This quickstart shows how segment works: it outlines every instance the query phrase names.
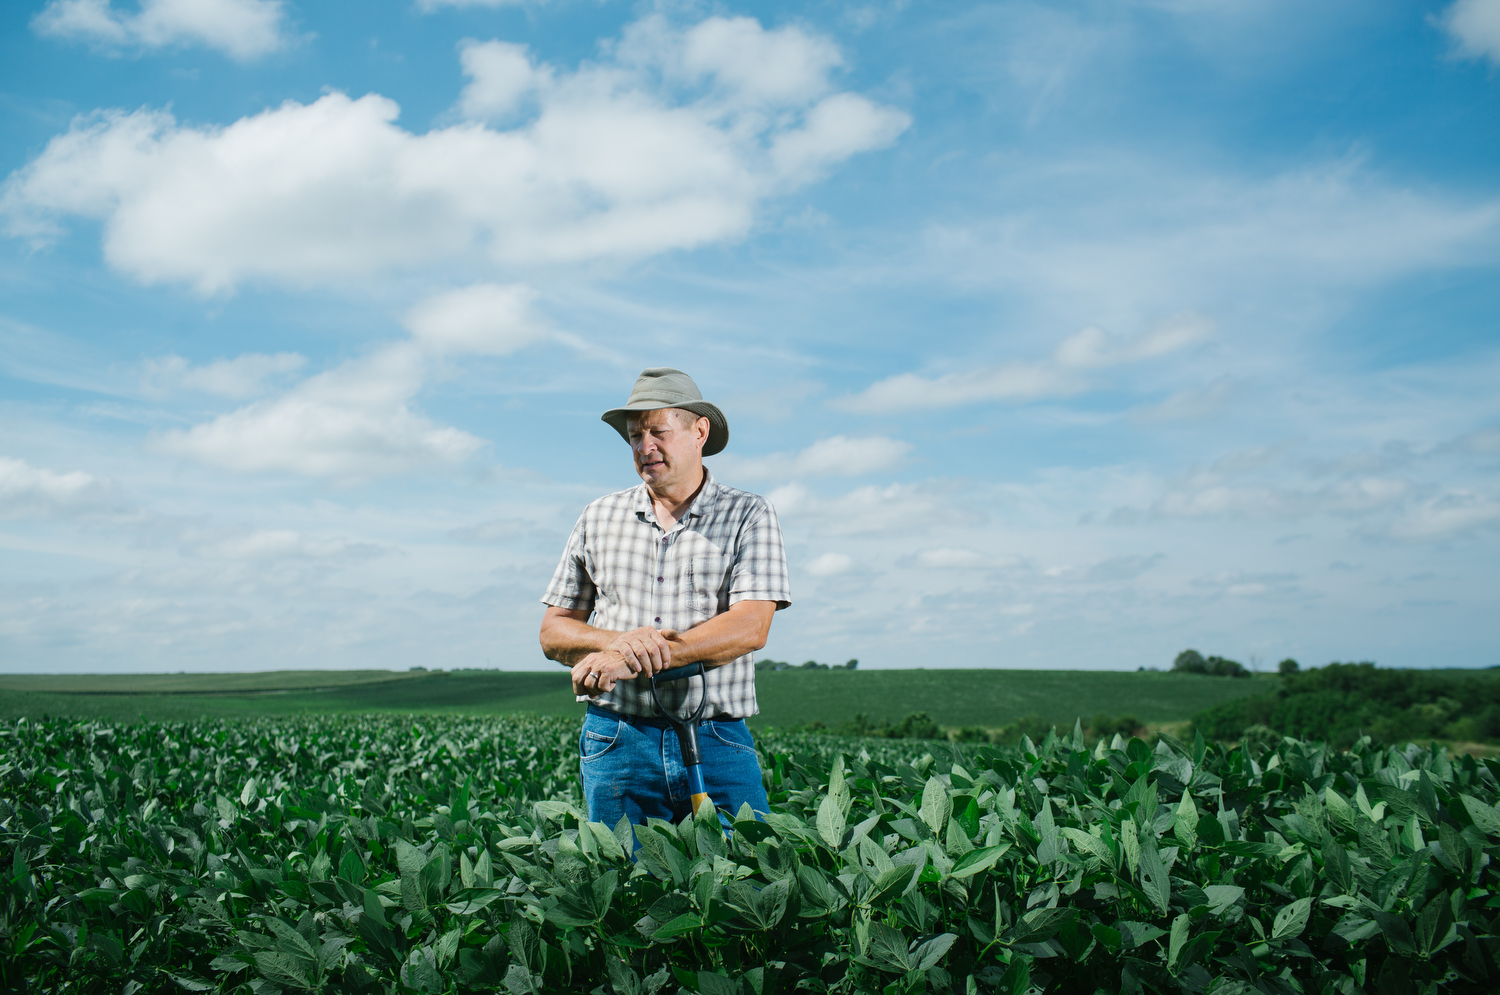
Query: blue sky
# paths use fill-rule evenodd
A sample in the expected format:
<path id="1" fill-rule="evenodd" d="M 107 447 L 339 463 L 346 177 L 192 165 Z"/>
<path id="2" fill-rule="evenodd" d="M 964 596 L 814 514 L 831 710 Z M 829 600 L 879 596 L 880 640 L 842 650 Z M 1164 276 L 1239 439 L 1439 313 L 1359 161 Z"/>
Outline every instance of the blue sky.
<path id="1" fill-rule="evenodd" d="M 1363 658 L 1398 666 L 1497 666 L 1500 433 L 1500 0 L 1278 2 L 659 4 L 426 0 L 358 5 L 266 0 L 57 0 L 6 5 L 0 19 L 0 670 L 211 670 L 295 667 L 539 667 L 537 598 L 584 503 L 633 482 L 627 449 L 599 419 L 647 365 L 683 367 L 729 415 L 731 447 L 709 463 L 720 480 L 769 495 L 784 521 L 796 603 L 777 617 L 766 656 L 895 666 L 1163 667 L 1187 645 L 1261 665 Z"/>

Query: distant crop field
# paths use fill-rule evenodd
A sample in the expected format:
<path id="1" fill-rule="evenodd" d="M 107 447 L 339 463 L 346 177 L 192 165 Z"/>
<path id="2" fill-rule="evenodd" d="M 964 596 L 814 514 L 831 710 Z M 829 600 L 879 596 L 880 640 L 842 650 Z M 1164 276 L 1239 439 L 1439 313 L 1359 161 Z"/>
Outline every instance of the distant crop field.
<path id="1" fill-rule="evenodd" d="M 579 714 L 561 667 L 555 672 L 457 671 L 453 672 L 287 671 L 251 674 L 0 676 L 0 718 L 38 717 L 44 714 L 119 721 L 142 718 L 157 721 L 348 712 L 415 712 Z M 863 713 L 874 719 L 896 720 L 912 712 L 926 712 L 941 725 L 996 727 L 1031 714 L 1070 729 L 1074 720 L 1098 714 L 1132 715 L 1146 723 L 1181 722 L 1204 708 L 1248 695 L 1265 694 L 1279 686 L 1276 678 L 1232 679 L 1189 674 L 1142 672 L 947 669 L 943 670 L 787 671 L 759 673 L 756 682 L 761 710 L 752 725 L 787 727 L 818 721 L 833 724 Z"/>
<path id="2" fill-rule="evenodd" d="M 761 708 L 760 725 L 802 725 L 816 720 L 832 724 L 862 711 L 874 719 L 894 720 L 913 712 L 926 712 L 941 725 L 995 727 L 1032 714 L 1065 727 L 1103 711 L 1111 716 L 1132 715 L 1146 723 L 1184 721 L 1200 710 L 1236 698 L 1267 693 L 1279 686 L 1276 678 L 1233 679 L 1192 674 L 1145 672 L 946 669 L 942 670 L 776 671 L 757 674 L 756 686 Z"/>

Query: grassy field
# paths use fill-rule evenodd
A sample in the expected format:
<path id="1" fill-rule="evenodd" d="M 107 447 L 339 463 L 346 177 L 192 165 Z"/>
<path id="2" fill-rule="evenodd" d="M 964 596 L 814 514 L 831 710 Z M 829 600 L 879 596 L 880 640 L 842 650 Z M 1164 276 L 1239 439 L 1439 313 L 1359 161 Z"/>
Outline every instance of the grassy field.
<path id="1" fill-rule="evenodd" d="M 112 720 L 186 720 L 217 717 L 318 713 L 407 711 L 488 714 L 528 711 L 543 714 L 577 714 L 582 710 L 568 691 L 564 670 L 553 672 L 458 671 L 454 672 L 290 671 L 238 674 L 84 675 L 0 675 L 0 719 L 61 715 Z M 864 712 L 874 719 L 896 719 L 921 710 L 943 725 L 997 727 L 1026 715 L 1037 715 L 1065 727 L 1103 711 L 1111 716 L 1132 715 L 1146 723 L 1181 722 L 1205 707 L 1249 694 L 1263 694 L 1277 686 L 1275 677 L 1240 680 L 1169 673 L 991 670 L 774 671 L 756 675 L 761 712 L 751 723 L 759 727 L 800 725 L 817 719 L 832 725 Z"/>

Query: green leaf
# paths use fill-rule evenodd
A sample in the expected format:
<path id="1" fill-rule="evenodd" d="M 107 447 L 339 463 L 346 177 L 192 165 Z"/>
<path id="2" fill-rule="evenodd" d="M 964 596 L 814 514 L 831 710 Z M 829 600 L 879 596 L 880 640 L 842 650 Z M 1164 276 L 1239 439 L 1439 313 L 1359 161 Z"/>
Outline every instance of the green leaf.
<path id="1" fill-rule="evenodd" d="M 1464 808 L 1477 828 L 1484 833 L 1491 836 L 1500 836 L 1500 811 L 1493 807 L 1467 794 L 1461 794 L 1461 800 Z"/>
<path id="2" fill-rule="evenodd" d="M 1118 953 L 1124 940 L 1120 931 L 1100 923 L 1094 923 L 1089 928 L 1096 939 L 1112 956 Z"/>
<path id="3" fill-rule="evenodd" d="M 464 889 L 453 901 L 445 903 L 445 908 L 451 913 L 458 915 L 469 915 L 476 914 L 493 903 L 505 897 L 505 893 L 501 890 L 489 888 Z"/>
<path id="4" fill-rule="evenodd" d="M 1098 860 L 1107 868 L 1114 868 L 1114 856 L 1107 845 L 1103 840 L 1082 829 L 1071 827 L 1063 827 L 1060 831 L 1074 846 L 1078 851 L 1086 853 Z"/>
<path id="5" fill-rule="evenodd" d="M 1185 790 L 1175 815 L 1174 822 L 1174 836 L 1190 849 L 1196 845 L 1198 837 L 1197 828 L 1199 821 L 1199 816 L 1194 802 L 1190 794 Z"/>
<path id="6" fill-rule="evenodd" d="M 938 965 L 956 940 L 958 935 L 945 932 L 921 942 L 911 952 L 912 970 L 925 971 Z"/>
<path id="7" fill-rule="evenodd" d="M 1014 954 L 1010 964 L 995 987 L 995 995 L 1024 995 L 1030 988 L 1030 959 L 1024 955 Z"/>
<path id="8" fill-rule="evenodd" d="M 602 857 L 611 860 L 622 860 L 626 855 L 626 851 L 613 831 L 600 822 L 591 822 L 586 824 L 589 829 Z"/>
<path id="9" fill-rule="evenodd" d="M 946 824 L 951 812 L 951 801 L 946 784 L 938 777 L 932 776 L 925 783 L 920 806 L 918 811 L 921 819 L 934 834 L 939 833 Z"/>
<path id="10" fill-rule="evenodd" d="M 1165 915 L 1168 911 L 1170 899 L 1170 885 L 1166 870 L 1161 860 L 1154 842 L 1148 835 L 1140 855 L 1140 873 L 1141 889 L 1161 914 Z"/>
<path id="11" fill-rule="evenodd" d="M 799 867 L 796 873 L 803 901 L 801 915 L 805 917 L 814 917 L 824 915 L 842 908 L 847 904 L 844 895 L 832 886 L 820 868 L 804 865 Z"/>
<path id="12" fill-rule="evenodd" d="M 917 864 L 903 864 L 881 874 L 876 881 L 866 902 L 871 907 L 880 906 L 888 899 L 904 891 L 919 869 Z"/>
<path id="13" fill-rule="evenodd" d="M 769 930 L 775 927 L 784 916 L 790 891 L 790 880 L 782 879 L 758 889 L 749 882 L 739 881 L 732 882 L 727 886 L 726 899 L 728 904 L 743 914 L 760 930 Z"/>
<path id="14" fill-rule="evenodd" d="M 1021 918 L 1010 930 L 1010 942 L 1014 944 L 1041 942 L 1053 936 L 1062 926 L 1076 915 L 1076 910 L 1068 908 L 1043 908 L 1033 910 Z"/>
<path id="15" fill-rule="evenodd" d="M 974 876 L 993 867 L 1013 844 L 1005 843 L 997 846 L 983 848 L 971 851 L 958 860 L 950 873 L 952 877 L 962 879 Z"/>
<path id="16" fill-rule="evenodd" d="M 707 971 L 697 971 L 696 979 L 700 995 L 741 995 L 738 985 L 736 981 L 720 973 Z"/>
<path id="17" fill-rule="evenodd" d="M 1242 886 L 1228 885 L 1209 885 L 1203 889 L 1207 898 L 1210 914 L 1217 916 L 1221 915 L 1245 896 L 1245 890 Z"/>
<path id="18" fill-rule="evenodd" d="M 654 933 L 652 939 L 658 941 L 669 939 L 688 933 L 701 928 L 706 924 L 706 920 L 695 914 L 682 914 L 660 925 Z"/>
<path id="19" fill-rule="evenodd" d="M 1309 897 L 1294 901 L 1280 910 L 1275 918 L 1272 930 L 1272 939 L 1285 939 L 1299 936 L 1308 922 L 1313 899 Z"/>
<path id="20" fill-rule="evenodd" d="M 846 824 L 846 816 L 838 800 L 832 795 L 825 795 L 819 805 L 816 818 L 818 832 L 824 843 L 831 849 L 837 850 L 841 847 Z"/>
<path id="21" fill-rule="evenodd" d="M 1191 916 L 1183 914 L 1176 916 L 1171 925 L 1167 966 L 1169 971 L 1175 975 L 1177 971 L 1177 963 L 1182 949 L 1187 942 L 1191 925 Z"/>
<path id="22" fill-rule="evenodd" d="M 914 966 L 908 952 L 908 941 L 901 932 L 879 921 L 870 922 L 869 942 L 866 949 L 866 957 L 881 969 L 895 973 L 903 973 L 912 970 Z"/>

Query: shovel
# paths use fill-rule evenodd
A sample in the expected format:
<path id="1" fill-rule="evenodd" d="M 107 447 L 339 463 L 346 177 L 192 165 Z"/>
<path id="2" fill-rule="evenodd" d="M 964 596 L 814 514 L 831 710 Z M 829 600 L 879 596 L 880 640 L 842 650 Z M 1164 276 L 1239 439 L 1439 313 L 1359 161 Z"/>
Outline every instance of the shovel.
<path id="1" fill-rule="evenodd" d="M 699 723 L 708 703 L 704 666 L 701 662 L 656 673 L 651 680 L 651 692 L 654 707 L 675 729 L 679 742 L 691 797 L 691 807 L 695 816 L 701 804 L 710 803 L 701 768 L 702 760 L 698 735 Z M 702 694 L 696 709 L 688 718 L 681 718 L 663 706 L 658 695 L 658 683 L 689 679 L 695 676 L 702 679 Z M 691 688 L 688 693 L 691 701 Z"/>

